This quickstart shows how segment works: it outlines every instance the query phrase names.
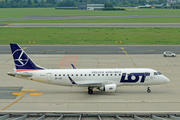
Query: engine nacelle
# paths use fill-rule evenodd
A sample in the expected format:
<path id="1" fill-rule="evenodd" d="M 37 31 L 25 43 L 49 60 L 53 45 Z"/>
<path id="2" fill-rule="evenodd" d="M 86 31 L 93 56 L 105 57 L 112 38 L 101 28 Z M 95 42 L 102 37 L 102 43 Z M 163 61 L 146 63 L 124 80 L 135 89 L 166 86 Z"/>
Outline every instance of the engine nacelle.
<path id="1" fill-rule="evenodd" d="M 107 85 L 106 84 L 104 88 L 106 89 L 103 91 L 108 92 L 116 92 L 116 84 L 108 84 Z"/>

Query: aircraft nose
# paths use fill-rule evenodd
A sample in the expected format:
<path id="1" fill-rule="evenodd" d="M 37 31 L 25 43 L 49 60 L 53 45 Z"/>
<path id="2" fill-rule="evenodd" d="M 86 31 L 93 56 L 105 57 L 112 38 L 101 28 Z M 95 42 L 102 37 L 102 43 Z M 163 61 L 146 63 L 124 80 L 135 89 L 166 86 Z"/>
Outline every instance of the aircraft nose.
<path id="1" fill-rule="evenodd" d="M 170 80 L 166 77 L 164 75 L 165 80 L 164 78 L 165 82 L 166 83 L 170 82 Z"/>

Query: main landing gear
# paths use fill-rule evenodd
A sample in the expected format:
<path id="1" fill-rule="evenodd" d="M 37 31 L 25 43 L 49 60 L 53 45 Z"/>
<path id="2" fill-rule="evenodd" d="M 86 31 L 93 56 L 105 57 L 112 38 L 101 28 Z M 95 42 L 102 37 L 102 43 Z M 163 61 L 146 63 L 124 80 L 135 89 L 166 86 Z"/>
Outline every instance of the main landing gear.
<path id="1" fill-rule="evenodd" d="M 89 87 L 88 88 L 88 94 L 93 94 L 93 88 Z"/>
<path id="2" fill-rule="evenodd" d="M 149 93 L 151 92 L 150 87 L 147 88 L 147 89 L 148 94 Z"/>

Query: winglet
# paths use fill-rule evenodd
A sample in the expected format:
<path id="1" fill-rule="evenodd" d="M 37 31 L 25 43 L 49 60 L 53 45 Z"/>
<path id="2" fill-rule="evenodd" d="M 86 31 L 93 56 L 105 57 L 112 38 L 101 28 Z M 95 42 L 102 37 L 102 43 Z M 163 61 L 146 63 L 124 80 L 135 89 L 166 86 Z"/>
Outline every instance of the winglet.
<path id="1" fill-rule="evenodd" d="M 72 63 L 71 66 L 74 68 L 72 69 L 76 69 L 76 68 Z"/>
<path id="2" fill-rule="evenodd" d="M 77 85 L 72 79 L 72 78 L 68 76 L 68 77 L 70 80 L 72 84 Z"/>

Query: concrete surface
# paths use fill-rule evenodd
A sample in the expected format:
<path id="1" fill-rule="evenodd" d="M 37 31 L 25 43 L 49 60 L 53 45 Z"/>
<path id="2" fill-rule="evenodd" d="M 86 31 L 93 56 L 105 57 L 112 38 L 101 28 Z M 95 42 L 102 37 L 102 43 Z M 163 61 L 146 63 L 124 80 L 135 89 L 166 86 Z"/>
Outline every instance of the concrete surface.
<path id="1" fill-rule="evenodd" d="M 167 84 L 154 86 L 151 87 L 152 92 L 147 94 L 146 90 L 146 86 L 120 87 L 118 88 L 116 93 L 107 93 L 96 91 L 93 95 L 89 95 L 86 90 L 88 88 L 69 87 L 50 85 L 11 77 L 7 75 L 7 72 L 12 71 L 12 68 L 14 68 L 14 64 L 11 58 L 11 54 L 0 54 L 0 87 L 23 87 L 21 92 L 27 92 L 23 95 L 19 95 L 14 99 L 0 99 L 0 108 L 1 112 L 34 111 L 48 111 L 69 112 L 88 111 L 92 112 L 109 111 L 114 112 L 127 111 L 131 112 L 136 111 L 158 111 L 156 112 L 165 111 L 180 111 L 180 86 L 179 88 L 180 81 L 178 75 L 180 72 L 180 59 L 179 55 L 176 57 L 164 57 L 160 54 L 150 54 L 146 55 L 142 54 L 134 54 L 130 55 L 131 59 L 127 55 L 123 54 L 105 55 L 78 55 L 76 67 L 81 68 L 134 68 L 133 60 L 139 68 L 151 68 L 157 70 L 169 78 L 171 82 Z M 40 65 L 47 68 L 59 68 L 61 69 L 66 68 L 71 68 L 67 64 L 73 61 L 67 59 L 59 66 L 60 62 L 64 55 L 61 54 L 57 55 L 52 55 L 30 54 L 30 56 L 36 64 Z M 75 55 L 66 55 L 66 57 L 72 58 Z M 41 94 L 34 94 L 36 93 L 43 93 Z M 6 91 L 0 91 L 1 93 Z"/>

